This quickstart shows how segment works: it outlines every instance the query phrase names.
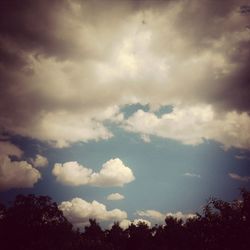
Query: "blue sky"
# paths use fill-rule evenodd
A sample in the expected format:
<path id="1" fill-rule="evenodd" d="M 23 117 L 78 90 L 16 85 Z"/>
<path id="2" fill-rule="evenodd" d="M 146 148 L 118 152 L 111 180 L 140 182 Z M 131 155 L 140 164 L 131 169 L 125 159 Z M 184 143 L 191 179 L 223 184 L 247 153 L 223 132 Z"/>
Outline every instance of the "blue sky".
<path id="1" fill-rule="evenodd" d="M 77 227 L 85 226 L 89 217 L 95 218 L 106 226 L 118 220 L 124 228 L 134 220 L 143 220 L 150 224 L 163 223 L 165 216 L 169 214 L 184 219 L 202 211 L 202 207 L 211 196 L 227 200 L 237 199 L 240 187 L 250 188 L 250 154 L 249 55 L 249 15 L 240 11 L 244 1 L 217 2 L 192 0 L 188 3 L 184 1 L 82 1 L 39 1 L 35 4 L 24 0 L 22 9 L 17 2 L 5 3 L 0 30 L 0 89 L 0 197 L 3 202 L 11 201 L 18 193 L 48 195 L 56 201 L 66 217 Z"/>

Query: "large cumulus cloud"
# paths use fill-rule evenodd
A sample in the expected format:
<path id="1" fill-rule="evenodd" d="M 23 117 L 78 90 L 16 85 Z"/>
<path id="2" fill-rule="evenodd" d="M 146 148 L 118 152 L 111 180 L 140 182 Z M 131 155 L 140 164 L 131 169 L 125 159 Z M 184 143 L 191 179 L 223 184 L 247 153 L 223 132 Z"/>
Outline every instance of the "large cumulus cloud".
<path id="1" fill-rule="evenodd" d="M 139 110 L 129 117 L 124 124 L 124 128 L 129 131 L 139 133 L 143 136 L 147 136 L 154 135 L 165 138 L 169 138 L 180 141 L 185 144 L 194 145 L 202 143 L 204 139 L 215 140 L 223 144 L 226 149 L 232 147 L 243 148 L 250 148 L 250 138 L 249 134 L 250 124 L 250 117 L 245 113 L 238 114 L 238 113 L 234 111 L 218 116 L 210 104 L 205 106 L 175 107 L 172 112 L 163 115 L 159 118 L 154 112 L 146 112 L 142 110 Z"/>
<path id="2" fill-rule="evenodd" d="M 165 104 L 186 109 L 191 106 L 199 107 L 210 106 L 213 112 L 226 127 L 231 126 L 231 120 L 226 118 L 234 114 L 241 119 L 240 125 L 249 130 L 249 77 L 250 33 L 246 26 L 250 24 L 249 16 L 241 13 L 240 8 L 245 2 L 236 0 L 224 1 L 108 1 L 31 1 L 1 1 L 2 14 L 0 18 L 0 100 L 0 114 L 1 132 L 26 136 L 50 142 L 54 146 L 63 147 L 78 141 L 109 139 L 113 134 L 105 124 L 106 120 L 119 124 L 128 124 L 119 110 L 123 105 L 139 102 L 150 106 L 153 111 Z M 228 131 L 219 135 L 216 127 L 210 126 L 209 136 L 227 146 L 249 148 L 249 140 L 235 143 Z M 203 132 L 204 126 L 197 121 L 195 125 L 202 136 L 207 134 L 207 127 Z M 186 134 L 178 140 L 185 143 L 187 138 Z M 190 140 L 199 141 L 195 136 Z M 167 137 L 165 131 L 163 137 Z"/>

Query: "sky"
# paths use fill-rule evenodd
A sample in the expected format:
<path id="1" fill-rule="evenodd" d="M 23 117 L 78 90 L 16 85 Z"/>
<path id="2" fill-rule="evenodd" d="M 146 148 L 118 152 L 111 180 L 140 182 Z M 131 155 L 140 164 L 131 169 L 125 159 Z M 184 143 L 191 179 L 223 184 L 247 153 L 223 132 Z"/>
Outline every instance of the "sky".
<path id="1" fill-rule="evenodd" d="M 184 219 L 194 216 L 196 212 L 201 212 L 209 197 L 216 197 L 228 201 L 239 198 L 239 187 L 250 188 L 250 77 L 249 73 L 250 51 L 250 2 L 238 0 L 211 1 L 207 0 L 150 0 L 125 0 L 121 1 L 105 0 L 36 0 L 12 1 L 2 0 L 0 4 L 1 13 L 0 20 L 0 200 L 6 203 L 13 200 L 17 194 L 49 195 L 58 204 L 59 208 L 74 226 L 82 228 L 87 224 L 89 218 L 95 218 L 106 227 L 118 220 L 124 229 L 132 222 L 143 221 L 149 225 L 164 223 L 164 218 L 168 215 Z"/>

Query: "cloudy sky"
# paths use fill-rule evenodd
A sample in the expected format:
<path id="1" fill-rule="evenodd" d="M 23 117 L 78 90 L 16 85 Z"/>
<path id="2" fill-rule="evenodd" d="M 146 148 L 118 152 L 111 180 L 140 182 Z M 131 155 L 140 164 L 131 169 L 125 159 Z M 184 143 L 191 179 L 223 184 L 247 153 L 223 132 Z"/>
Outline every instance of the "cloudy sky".
<path id="1" fill-rule="evenodd" d="M 249 73 L 250 51 L 250 2 L 235 0 L 212 1 L 206 0 L 150 0 L 125 0 L 121 1 L 107 0 L 36 0 L 12 1 L 2 0 L 0 7 L 0 197 L 5 202 L 12 200 L 18 193 L 48 195 L 57 202 L 67 218 L 77 226 L 85 225 L 90 216 L 107 225 L 114 221 L 120 221 L 125 228 L 132 221 L 143 220 L 150 224 L 162 223 L 167 214 L 186 219 L 201 209 L 210 195 L 227 200 L 237 198 L 239 187 L 250 187 L 250 77 Z"/>

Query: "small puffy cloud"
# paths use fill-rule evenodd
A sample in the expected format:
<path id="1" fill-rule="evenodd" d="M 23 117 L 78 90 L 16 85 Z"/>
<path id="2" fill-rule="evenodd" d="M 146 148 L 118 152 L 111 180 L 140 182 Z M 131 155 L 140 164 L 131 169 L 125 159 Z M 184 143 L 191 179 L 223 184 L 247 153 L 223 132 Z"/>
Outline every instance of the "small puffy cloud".
<path id="1" fill-rule="evenodd" d="M 1 155 L 3 156 L 10 155 L 8 156 L 12 155 L 11 156 L 21 157 L 21 156 L 23 153 L 23 151 L 19 148 L 13 144 L 8 141 L 0 141 L 0 157 Z"/>
<path id="2" fill-rule="evenodd" d="M 199 174 L 191 173 L 188 172 L 184 174 L 184 176 L 191 177 L 201 178 L 201 176 Z"/>
<path id="3" fill-rule="evenodd" d="M 167 216 L 171 216 L 177 218 L 177 219 L 181 219 L 185 220 L 189 218 L 195 217 L 196 215 L 191 213 L 185 214 L 179 211 L 175 213 L 162 213 L 158 211 L 154 210 L 140 210 L 142 211 L 137 211 L 136 214 L 142 217 L 150 218 L 151 219 L 157 222 L 163 223 L 165 219 Z"/>
<path id="4" fill-rule="evenodd" d="M 25 161 L 11 161 L 10 157 L 4 156 L 0 156 L 0 190 L 7 190 L 13 188 L 24 188 L 33 187 L 33 186 L 41 177 L 41 176 L 40 172 L 31 165 Z"/>
<path id="5" fill-rule="evenodd" d="M 209 105 L 200 105 L 196 106 L 190 106 L 186 107 L 180 106 L 175 106 L 172 112 L 163 114 L 160 118 L 154 112 L 146 112 L 142 110 L 138 110 L 123 123 L 123 127 L 128 131 L 141 134 L 142 138 L 146 136 L 154 135 L 159 137 L 177 140 L 184 144 L 195 145 L 202 143 L 204 139 L 214 140 L 222 143 L 225 149 L 232 147 L 246 149 L 250 148 L 250 136 L 249 131 L 250 121 L 250 117 L 246 112 L 238 113 L 234 111 L 228 112 L 224 114 L 219 114 Z"/>
<path id="6" fill-rule="evenodd" d="M 35 167 L 39 168 L 40 167 L 44 167 L 48 165 L 48 159 L 45 157 L 41 155 L 37 154 L 35 158 L 36 159 L 32 159 L 32 163 Z"/>
<path id="7" fill-rule="evenodd" d="M 81 165 L 76 162 L 67 162 L 63 164 L 57 163 L 54 166 L 52 172 L 56 177 L 57 181 L 67 185 L 75 186 L 84 185 L 89 185 L 102 187 L 107 186 L 121 186 L 134 180 L 135 178 L 131 169 L 123 164 L 123 163 L 120 159 L 116 158 L 117 159 L 112 159 L 103 164 L 102 169 L 98 172 L 93 172 L 93 170 Z"/>
<path id="8" fill-rule="evenodd" d="M 125 198 L 124 196 L 118 193 L 113 193 L 107 196 L 107 200 L 113 200 L 111 201 L 117 200 L 121 200 Z"/>
<path id="9" fill-rule="evenodd" d="M 234 179 L 239 181 L 246 182 L 250 181 L 250 176 L 241 176 L 235 173 L 230 173 L 228 174 L 230 178 Z"/>
<path id="10" fill-rule="evenodd" d="M 126 212 L 119 209 L 107 210 L 106 206 L 104 204 L 100 203 L 97 201 L 88 202 L 80 198 L 75 198 L 70 201 L 64 201 L 59 205 L 59 209 L 63 212 L 64 216 L 72 223 L 75 225 L 84 225 L 87 223 L 90 218 L 95 219 L 99 221 L 121 221 L 127 218 L 127 214 Z"/>
<path id="11" fill-rule="evenodd" d="M 139 218 L 141 219 L 136 219 L 133 221 L 126 219 L 123 220 L 119 222 L 120 227 L 124 229 L 124 230 L 128 228 L 131 224 L 138 225 L 140 223 L 145 223 L 145 224 L 149 226 L 147 227 L 151 227 L 151 222 L 147 220 L 143 219 Z"/>
<path id="12" fill-rule="evenodd" d="M 90 183 L 95 186 L 121 186 L 134 180 L 135 178 L 131 169 L 123 164 L 123 163 L 120 159 L 116 158 L 117 159 L 112 159 L 103 164 L 103 165 L 99 173 L 94 173 L 91 175 L 91 179 Z"/>

